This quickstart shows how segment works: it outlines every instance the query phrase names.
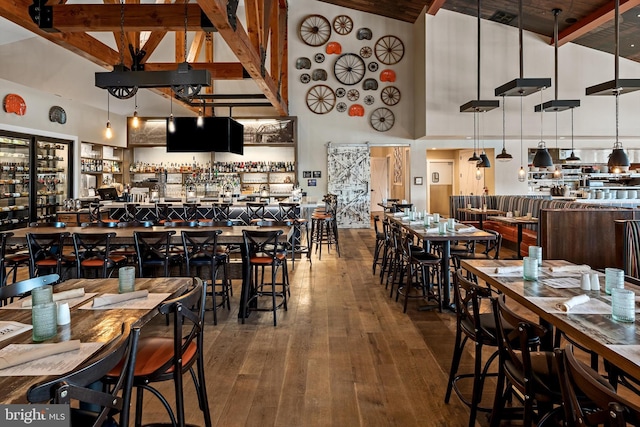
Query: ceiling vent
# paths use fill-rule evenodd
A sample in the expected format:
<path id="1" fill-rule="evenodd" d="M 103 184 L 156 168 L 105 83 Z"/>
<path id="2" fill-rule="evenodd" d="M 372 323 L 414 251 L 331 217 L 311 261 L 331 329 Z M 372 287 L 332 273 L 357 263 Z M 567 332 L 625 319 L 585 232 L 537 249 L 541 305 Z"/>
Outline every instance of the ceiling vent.
<path id="1" fill-rule="evenodd" d="M 508 25 L 509 24 L 518 16 L 516 15 L 508 12 L 502 11 L 497 11 L 488 19 L 491 21 L 497 22 L 499 23 Z"/>

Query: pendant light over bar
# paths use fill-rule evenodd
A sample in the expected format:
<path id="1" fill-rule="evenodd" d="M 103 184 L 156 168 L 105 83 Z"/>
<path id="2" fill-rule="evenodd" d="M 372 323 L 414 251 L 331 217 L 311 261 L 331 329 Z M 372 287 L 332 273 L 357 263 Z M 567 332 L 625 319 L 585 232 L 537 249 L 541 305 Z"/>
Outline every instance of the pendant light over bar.
<path id="1" fill-rule="evenodd" d="M 539 112 L 543 110 L 546 112 L 559 112 L 578 107 L 580 106 L 580 100 L 562 100 L 558 99 L 559 86 L 558 67 L 558 16 L 563 10 L 556 8 L 551 11 L 554 15 L 554 51 L 555 59 L 554 74 L 555 87 L 554 85 L 555 99 L 539 104 L 534 107 L 534 112 Z"/>
<path id="2" fill-rule="evenodd" d="M 460 106 L 460 112 L 486 112 L 499 107 L 499 101 L 495 100 L 480 100 L 481 76 L 481 0 L 477 0 L 477 5 L 477 98 L 466 103 Z"/>
<path id="3" fill-rule="evenodd" d="M 500 86 L 495 89 L 495 96 L 527 96 L 538 91 L 551 87 L 551 78 L 524 78 L 523 40 L 522 17 L 523 13 L 522 0 L 519 0 L 519 7 L 518 25 L 519 31 L 519 61 L 520 77 L 515 79 Z"/>

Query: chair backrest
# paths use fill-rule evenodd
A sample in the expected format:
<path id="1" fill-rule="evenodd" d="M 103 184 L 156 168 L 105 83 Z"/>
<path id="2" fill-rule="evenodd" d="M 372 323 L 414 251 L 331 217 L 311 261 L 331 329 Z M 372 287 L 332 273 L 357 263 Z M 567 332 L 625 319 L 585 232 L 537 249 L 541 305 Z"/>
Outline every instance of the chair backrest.
<path id="1" fill-rule="evenodd" d="M 404 204 L 400 203 L 395 203 L 393 204 L 394 208 L 393 211 L 396 212 L 401 212 L 405 210 L 403 209 L 412 209 L 413 205 L 412 203 L 408 203 Z"/>
<path id="2" fill-rule="evenodd" d="M 23 296 L 35 288 L 47 285 L 52 286 L 58 282 L 61 277 L 57 274 L 51 274 L 21 281 L 1 287 L 0 288 L 0 305 L 4 305 L 10 299 L 16 297 Z"/>
<path id="3" fill-rule="evenodd" d="M 282 221 L 291 220 L 295 220 L 300 218 L 300 205 L 297 203 L 283 202 L 279 202 L 279 219 Z"/>
<path id="4" fill-rule="evenodd" d="M 2 232 L 0 235 L 0 287 L 5 286 L 7 281 L 5 264 L 6 248 L 7 239 L 13 236 L 15 234 L 11 232 Z"/>
<path id="5" fill-rule="evenodd" d="M 32 386 L 27 393 L 27 400 L 32 403 L 50 402 L 56 404 L 70 404 L 74 402 L 91 405 L 101 409 L 91 416 L 92 424 L 85 424 L 85 419 L 82 425 L 96 427 L 102 426 L 115 415 L 119 413 L 119 426 L 129 426 L 129 415 L 133 377 L 140 328 L 122 324 L 122 334 L 113 340 L 103 349 L 80 366 L 61 376 Z M 109 388 L 101 390 L 91 386 L 103 378 L 120 363 L 123 363 L 119 376 Z M 83 416 L 88 411 L 83 410 Z"/>
<path id="6" fill-rule="evenodd" d="M 61 232 L 59 233 L 27 233 L 26 238 L 30 256 L 30 274 L 32 278 L 38 274 L 38 264 L 45 259 L 56 260 L 55 273 L 61 274 L 62 257 L 64 248 L 64 242 L 69 236 L 69 232 Z"/>
<path id="7" fill-rule="evenodd" d="M 66 223 L 62 222 L 31 222 L 28 226 L 34 228 L 43 227 L 64 228 L 66 227 Z"/>
<path id="8" fill-rule="evenodd" d="M 489 301 L 495 297 L 489 288 L 480 286 L 472 282 L 465 277 L 462 270 L 459 268 L 454 276 L 454 302 L 456 309 L 457 323 L 462 326 L 466 324 L 472 325 L 473 329 L 465 332 L 475 335 L 475 341 L 487 343 L 498 343 L 494 331 L 489 331 L 483 326 L 480 317 L 482 300 Z"/>
<path id="9" fill-rule="evenodd" d="M 186 221 L 197 221 L 199 213 L 198 208 L 201 205 L 198 203 L 184 203 L 183 205 L 184 219 Z"/>
<path id="10" fill-rule="evenodd" d="M 77 277 L 81 277 L 83 262 L 89 260 L 94 260 L 101 263 L 102 271 L 102 277 L 107 277 L 107 272 L 109 265 L 109 259 L 111 240 L 116 236 L 116 232 L 107 232 L 103 233 L 73 233 L 73 241 L 76 260 Z"/>
<path id="11" fill-rule="evenodd" d="M 324 203 L 325 201 L 325 213 L 334 216 L 336 216 L 338 207 L 338 196 L 335 194 L 328 193 L 330 194 L 326 194 L 323 198 Z"/>
<path id="12" fill-rule="evenodd" d="M 220 230 L 201 230 L 197 231 L 181 231 L 187 272 L 187 276 L 191 276 L 191 272 L 190 268 L 192 264 L 196 262 L 199 264 L 206 263 L 210 264 L 212 277 L 213 276 L 215 267 L 217 246 L 217 238 L 223 232 Z"/>
<path id="13" fill-rule="evenodd" d="M 135 203 L 128 203 L 126 204 L 125 205 L 125 210 L 124 214 L 120 219 L 120 221 L 127 222 L 137 221 L 137 216 L 139 204 Z"/>
<path id="14" fill-rule="evenodd" d="M 212 206 L 213 217 L 213 221 L 229 221 L 231 203 L 213 203 Z"/>
<path id="15" fill-rule="evenodd" d="M 635 426 L 640 426 L 640 406 L 617 393 L 604 377 L 581 361 L 577 360 L 573 352 L 573 346 L 569 344 L 563 349 L 554 349 L 563 399 L 563 404 L 565 415 L 566 425 L 579 427 L 603 425 L 624 427 L 629 423 Z M 591 402 L 585 403 L 584 396 Z"/>
<path id="16" fill-rule="evenodd" d="M 134 231 L 134 240 L 138 261 L 139 273 L 139 277 L 145 277 L 143 273 L 143 267 L 147 264 L 161 262 L 165 272 L 166 277 L 168 274 L 168 270 L 170 254 L 170 242 L 171 238 L 175 233 L 174 229 L 169 231 Z"/>
<path id="17" fill-rule="evenodd" d="M 249 220 L 253 219 L 257 219 L 264 220 L 266 203 L 259 203 L 247 202 L 246 207 L 247 215 Z"/>
<path id="18" fill-rule="evenodd" d="M 373 217 L 374 221 L 374 231 L 376 236 L 378 236 L 380 232 L 379 229 L 379 224 L 381 221 L 379 215 L 376 215 Z"/>
<path id="19" fill-rule="evenodd" d="M 283 230 L 271 230 L 267 231 L 251 230 L 243 230 L 243 234 L 244 256 L 251 257 L 258 254 L 263 257 L 270 257 L 275 263 L 279 250 L 279 237 L 283 234 Z"/>
<path id="20" fill-rule="evenodd" d="M 486 245 L 483 251 L 484 254 L 494 259 L 499 259 L 499 256 L 502 243 L 502 236 L 499 232 L 492 230 L 487 229 L 485 231 L 496 236 L 495 240 L 490 241 L 486 241 Z"/>
<path id="21" fill-rule="evenodd" d="M 165 203 L 156 203 L 155 206 L 156 223 L 162 222 L 171 220 L 170 219 L 170 212 L 169 214 L 170 205 Z"/>
<path id="22" fill-rule="evenodd" d="M 89 204 L 89 218 L 90 222 L 97 222 L 101 221 L 101 210 L 102 204 L 98 203 L 93 203 L 93 202 Z"/>

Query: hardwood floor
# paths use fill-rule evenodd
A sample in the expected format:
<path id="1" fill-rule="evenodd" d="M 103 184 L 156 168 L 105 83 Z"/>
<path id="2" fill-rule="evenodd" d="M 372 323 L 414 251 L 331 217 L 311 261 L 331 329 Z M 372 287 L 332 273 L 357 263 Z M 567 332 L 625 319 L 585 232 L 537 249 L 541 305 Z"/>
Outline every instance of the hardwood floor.
<path id="1" fill-rule="evenodd" d="M 235 289 L 231 312 L 220 310 L 217 325 L 207 324 L 205 339 L 209 403 L 214 426 L 465 426 L 468 422 L 468 409 L 454 395 L 449 404 L 443 404 L 453 345 L 455 318 L 453 313 L 417 312 L 417 301 L 410 301 L 408 313 L 403 315 L 401 303 L 392 300 L 371 270 L 373 239 L 373 230 L 340 230 L 342 258 L 324 253 L 321 261 L 314 256 L 312 267 L 306 259 L 296 263 L 295 271 L 290 272 L 292 288 L 288 311 L 278 310 L 278 326 L 273 328 L 271 312 L 254 313 L 243 326 L 237 319 L 239 283 L 234 283 Z M 192 383 L 185 378 L 188 422 L 202 425 L 202 417 L 197 405 Z M 161 406 L 149 395 L 145 401 L 144 422 L 167 420 Z M 157 321 L 144 332 L 165 328 L 163 318 Z M 160 387 L 172 399 L 170 383 Z M 479 414 L 479 425 L 487 425 L 486 415 Z M 207 321 L 212 322 L 212 314 L 207 312 Z"/>

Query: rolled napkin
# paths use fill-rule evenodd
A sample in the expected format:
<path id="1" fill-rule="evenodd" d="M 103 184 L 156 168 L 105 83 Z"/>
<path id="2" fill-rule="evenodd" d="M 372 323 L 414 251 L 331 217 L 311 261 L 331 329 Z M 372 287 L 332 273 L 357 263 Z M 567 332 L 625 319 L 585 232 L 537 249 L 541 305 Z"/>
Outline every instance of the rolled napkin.
<path id="1" fill-rule="evenodd" d="M 438 227 L 434 227 L 432 228 L 428 228 L 426 231 L 426 233 L 433 234 L 437 234 L 439 231 Z"/>
<path id="2" fill-rule="evenodd" d="M 472 227 L 461 227 L 456 229 L 456 232 L 463 233 L 473 232 L 477 229 L 476 228 L 471 226 Z"/>
<path id="3" fill-rule="evenodd" d="M 408 224 L 411 226 L 419 226 L 424 224 L 424 222 L 422 221 L 412 221 Z"/>
<path id="4" fill-rule="evenodd" d="M 116 304 L 122 302 L 135 299 L 148 298 L 148 290 L 142 290 L 120 294 L 105 294 L 99 297 L 95 297 L 93 301 L 93 307 L 100 307 L 108 305 Z"/>
<path id="5" fill-rule="evenodd" d="M 52 296 L 54 302 L 59 301 L 76 298 L 84 296 L 85 294 L 84 288 L 75 289 L 54 293 Z M 32 307 L 32 300 L 30 299 L 22 302 L 22 307 L 27 308 Z"/>
<path id="6" fill-rule="evenodd" d="M 513 273 L 522 272 L 523 270 L 523 266 L 506 266 L 502 267 L 496 267 L 495 272 L 496 274 Z"/>
<path id="7" fill-rule="evenodd" d="M 550 267 L 550 271 L 553 272 L 587 272 L 591 270 L 590 266 L 586 265 L 582 264 L 584 265 L 574 265 L 554 266 Z"/>
<path id="8" fill-rule="evenodd" d="M 404 212 L 397 212 L 392 215 L 395 217 L 402 217 L 404 216 Z"/>
<path id="9" fill-rule="evenodd" d="M 22 352 L 18 354 L 13 354 L 0 357 L 0 369 L 3 369 L 46 357 L 80 349 L 80 340 L 71 340 L 53 344 L 39 344 L 31 346 L 28 351 Z"/>
<path id="10" fill-rule="evenodd" d="M 572 308 L 577 305 L 587 303 L 591 298 L 587 295 L 583 295 L 585 294 L 573 297 L 566 301 L 562 303 L 558 303 L 555 307 L 564 312 L 568 312 Z"/>

